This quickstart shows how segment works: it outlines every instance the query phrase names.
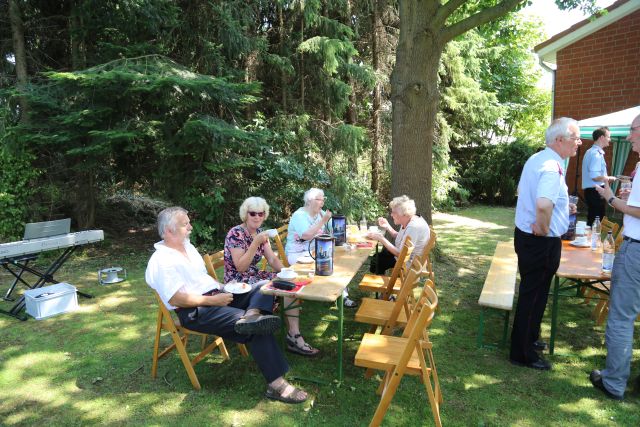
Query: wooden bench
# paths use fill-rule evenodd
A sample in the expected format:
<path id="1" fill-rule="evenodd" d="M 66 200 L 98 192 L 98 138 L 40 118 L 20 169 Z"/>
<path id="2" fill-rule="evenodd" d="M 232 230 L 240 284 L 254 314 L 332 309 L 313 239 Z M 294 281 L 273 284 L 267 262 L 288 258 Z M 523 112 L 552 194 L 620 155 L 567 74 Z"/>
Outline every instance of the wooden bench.
<path id="1" fill-rule="evenodd" d="M 513 308 L 517 270 L 517 257 L 514 250 L 513 241 L 507 241 L 498 243 L 485 281 L 478 302 L 481 308 L 477 341 L 478 347 L 483 347 L 484 321 L 485 309 L 497 310 L 499 314 L 503 316 L 504 320 L 504 326 L 501 347 L 505 346 L 508 332 L 510 312 Z"/>

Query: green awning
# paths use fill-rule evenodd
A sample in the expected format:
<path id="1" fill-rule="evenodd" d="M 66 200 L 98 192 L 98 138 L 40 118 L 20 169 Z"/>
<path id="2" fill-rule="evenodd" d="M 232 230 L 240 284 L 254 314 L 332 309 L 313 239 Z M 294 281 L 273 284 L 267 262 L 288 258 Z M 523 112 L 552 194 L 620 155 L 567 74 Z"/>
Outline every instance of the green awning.
<path id="1" fill-rule="evenodd" d="M 632 121 L 636 116 L 640 115 L 640 106 L 635 107 L 604 115 L 586 119 L 579 121 L 580 131 L 580 137 L 583 139 L 592 139 L 592 132 L 598 128 L 605 126 L 609 128 L 614 142 L 618 139 L 626 138 L 629 133 L 629 128 Z"/>
<path id="2" fill-rule="evenodd" d="M 640 114 L 640 106 L 639 106 L 604 115 L 582 120 L 578 122 L 580 129 L 580 137 L 583 139 L 592 139 L 592 135 L 593 131 L 601 127 L 605 126 L 609 128 L 611 135 L 613 148 L 612 165 L 609 166 L 609 175 L 621 175 L 625 166 L 631 147 L 631 143 L 625 139 L 629 134 L 630 125 L 634 118 Z M 618 185 L 618 181 L 615 181 L 612 186 L 615 192 Z"/>

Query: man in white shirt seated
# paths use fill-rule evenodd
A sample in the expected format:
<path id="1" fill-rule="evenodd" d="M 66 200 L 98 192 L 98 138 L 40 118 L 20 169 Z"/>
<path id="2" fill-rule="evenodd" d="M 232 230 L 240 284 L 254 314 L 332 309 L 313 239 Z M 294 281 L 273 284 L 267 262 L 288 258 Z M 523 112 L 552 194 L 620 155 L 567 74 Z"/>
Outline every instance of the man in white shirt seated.
<path id="1" fill-rule="evenodd" d="M 239 343 L 247 343 L 251 354 L 267 383 L 266 397 L 288 403 L 302 403 L 308 398 L 306 392 L 291 385 L 283 377 L 289 367 L 272 333 L 280 327 L 280 318 L 272 315 L 273 297 L 260 294 L 259 286 L 253 285 L 251 291 L 241 294 L 234 294 L 223 292 L 220 284 L 208 275 L 202 258 L 188 239 L 192 229 L 186 210 L 179 207 L 172 207 L 161 211 L 158 217 L 158 230 L 162 240 L 154 245 L 156 250 L 149 260 L 145 275 L 146 282 L 157 292 L 167 308 L 175 310 L 183 326 L 189 329 L 218 336 Z"/>

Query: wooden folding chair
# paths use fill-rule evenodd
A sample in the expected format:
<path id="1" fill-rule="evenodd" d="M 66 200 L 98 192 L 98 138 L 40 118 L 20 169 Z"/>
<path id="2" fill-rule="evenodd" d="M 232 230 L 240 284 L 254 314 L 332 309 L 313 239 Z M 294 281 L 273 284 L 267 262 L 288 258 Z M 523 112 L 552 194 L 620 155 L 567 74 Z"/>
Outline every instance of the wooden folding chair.
<path id="1" fill-rule="evenodd" d="M 617 235 L 619 227 L 619 224 L 615 223 L 616 222 L 611 221 L 605 217 L 603 217 L 601 223 L 601 237 L 606 235 L 610 230 L 615 239 Z"/>
<path id="2" fill-rule="evenodd" d="M 203 257 L 208 274 L 221 284 L 222 282 L 219 278 L 216 270 L 224 267 L 224 249 L 219 251 L 211 254 L 204 254 Z"/>
<path id="3" fill-rule="evenodd" d="M 398 294 L 401 284 L 401 279 L 397 280 L 392 289 L 390 286 L 391 280 L 387 276 L 365 275 L 362 280 L 360 288 L 369 291 L 383 294 L 383 299 L 389 299 L 392 294 Z M 419 258 L 420 262 L 424 267 L 424 271 L 428 273 L 428 278 L 435 283 L 435 279 L 431 257 L 431 253 L 437 242 L 437 234 L 434 229 L 430 225 L 430 239 Z M 368 282 L 365 286 L 361 286 L 365 280 Z M 406 260 L 412 254 L 408 254 Z M 402 264 L 406 267 L 406 262 Z"/>
<path id="4" fill-rule="evenodd" d="M 186 370 L 193 387 L 197 390 L 201 390 L 201 386 L 193 367 L 198 363 L 207 355 L 217 348 L 219 348 L 222 356 L 227 361 L 230 357 L 222 338 L 213 335 L 213 340 L 209 345 L 205 346 L 208 334 L 191 330 L 184 327 L 174 320 L 171 314 L 162 301 L 156 291 L 154 291 L 159 307 L 157 318 L 157 323 L 151 372 L 152 378 L 156 378 L 159 359 L 176 349 Z M 201 352 L 191 360 L 186 350 L 188 339 L 190 335 L 197 335 L 203 337 L 203 344 Z M 160 338 L 162 329 L 170 332 L 173 343 L 160 353 Z"/>
<path id="5" fill-rule="evenodd" d="M 435 293 L 429 286 L 425 286 L 423 294 L 416 304 L 402 337 L 397 337 L 385 335 L 365 334 L 356 354 L 355 359 L 355 365 L 385 371 L 384 377 L 377 391 L 381 396 L 380 401 L 369 426 L 379 426 L 404 375 L 419 375 L 426 390 L 436 426 L 441 427 L 440 410 L 440 405 L 443 401 L 430 340 L 427 332 L 433 318 L 438 299 Z"/>
<path id="6" fill-rule="evenodd" d="M 412 261 L 410 270 L 406 275 L 399 292 L 395 301 L 370 298 L 363 298 L 355 316 L 357 322 L 370 324 L 372 327 L 369 332 L 371 333 L 375 332 L 378 326 L 383 327 L 381 333 L 385 335 L 391 335 L 395 327 L 399 326 L 404 327 L 408 320 L 412 311 L 411 302 L 413 299 L 409 295 L 418 284 L 422 273 L 422 266 L 417 258 Z"/>
<path id="7" fill-rule="evenodd" d="M 383 293 L 382 298 L 388 300 L 391 294 L 386 292 L 390 286 L 393 290 L 397 286 L 398 290 L 402 282 L 402 277 L 405 267 L 406 269 L 405 263 L 415 247 L 409 236 L 407 236 L 397 258 L 396 262 L 393 268 L 390 276 L 370 274 L 370 273 L 365 274 L 359 285 L 359 289 L 363 291 L 379 293 Z"/>
<path id="8" fill-rule="evenodd" d="M 285 224 L 277 229 L 278 233 L 274 239 L 276 244 L 277 253 L 284 267 L 290 267 L 285 252 L 285 248 L 284 243 L 286 241 L 288 234 L 288 224 Z"/>
<path id="9" fill-rule="evenodd" d="M 623 241 L 624 234 L 623 233 L 624 226 L 622 226 L 619 230 L 619 231 L 615 239 L 615 246 L 616 252 L 618 251 Z"/>
<path id="10" fill-rule="evenodd" d="M 211 254 L 204 254 L 203 257 L 208 274 L 218 282 L 221 283 L 224 282 L 220 280 L 216 270 L 224 267 L 224 250 L 222 250 Z M 238 349 L 242 356 L 248 357 L 249 353 L 244 344 L 237 343 Z M 203 346 L 206 339 L 206 335 L 203 338 Z"/>

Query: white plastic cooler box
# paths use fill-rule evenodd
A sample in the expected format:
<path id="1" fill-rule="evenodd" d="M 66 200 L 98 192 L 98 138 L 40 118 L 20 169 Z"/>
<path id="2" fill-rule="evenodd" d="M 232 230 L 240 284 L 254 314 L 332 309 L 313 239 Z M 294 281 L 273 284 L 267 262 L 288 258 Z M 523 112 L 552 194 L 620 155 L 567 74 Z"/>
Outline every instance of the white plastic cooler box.
<path id="1" fill-rule="evenodd" d="M 32 316 L 38 320 L 44 319 L 59 314 L 74 311 L 78 308 L 77 295 L 77 291 L 75 287 L 68 283 L 60 283 L 26 291 L 24 293 L 27 314 Z"/>

